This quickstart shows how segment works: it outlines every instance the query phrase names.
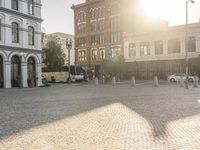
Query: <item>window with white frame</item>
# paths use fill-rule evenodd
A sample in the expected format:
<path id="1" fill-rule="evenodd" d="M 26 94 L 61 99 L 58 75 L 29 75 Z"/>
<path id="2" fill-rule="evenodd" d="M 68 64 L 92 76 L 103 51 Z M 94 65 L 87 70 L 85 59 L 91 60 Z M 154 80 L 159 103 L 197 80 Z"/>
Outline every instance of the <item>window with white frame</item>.
<path id="1" fill-rule="evenodd" d="M 134 43 L 130 43 L 129 46 L 129 57 L 135 57 L 136 55 L 136 45 Z"/>
<path id="2" fill-rule="evenodd" d="M 34 2 L 33 0 L 28 0 L 28 14 L 33 15 L 34 13 L 34 4 L 33 6 Z"/>
<path id="3" fill-rule="evenodd" d="M 163 54 L 163 41 L 159 40 L 161 41 L 155 41 L 154 45 L 155 43 L 155 55 L 159 55 Z"/>
<path id="4" fill-rule="evenodd" d="M 85 50 L 80 50 L 78 53 L 78 60 L 81 61 L 86 61 L 87 59 L 87 55 Z"/>
<path id="5" fill-rule="evenodd" d="M 19 0 L 11 0 L 11 8 L 15 10 L 18 10 L 19 8 Z"/>
<path id="6" fill-rule="evenodd" d="M 12 25 L 12 42 L 15 43 L 19 43 L 19 24 L 15 22 L 13 22 Z"/>
<path id="7" fill-rule="evenodd" d="M 188 52 L 196 52 L 196 37 L 192 36 L 188 37 Z"/>
<path id="8" fill-rule="evenodd" d="M 98 56 L 98 54 L 97 49 L 92 49 L 92 53 L 91 51 L 92 55 L 92 60 L 97 60 Z"/>
<path id="9" fill-rule="evenodd" d="M 150 55 L 150 43 L 148 42 L 144 42 L 140 43 L 140 54 L 141 56 L 145 56 Z"/>
<path id="10" fill-rule="evenodd" d="M 105 48 L 100 48 L 99 51 L 100 60 L 104 60 L 105 58 Z"/>
<path id="11" fill-rule="evenodd" d="M 28 29 L 28 41 L 29 45 L 34 45 L 34 28 L 31 26 L 29 26 Z"/>
<path id="12" fill-rule="evenodd" d="M 119 47 L 112 47 L 111 49 L 112 53 L 112 57 L 119 57 L 121 54 L 121 48 Z"/>

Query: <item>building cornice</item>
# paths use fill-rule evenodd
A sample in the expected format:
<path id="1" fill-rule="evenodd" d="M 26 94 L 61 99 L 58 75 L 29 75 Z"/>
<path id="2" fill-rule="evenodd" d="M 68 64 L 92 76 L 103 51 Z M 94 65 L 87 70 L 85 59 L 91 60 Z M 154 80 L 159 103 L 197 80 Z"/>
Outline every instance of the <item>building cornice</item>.
<path id="1" fill-rule="evenodd" d="M 6 8 L 0 6 L 0 11 L 2 11 L 10 14 L 15 15 L 29 19 L 34 20 L 40 22 L 44 21 L 43 20 L 43 19 L 29 15 L 23 13 L 13 10 Z"/>
<path id="2" fill-rule="evenodd" d="M 95 3 L 105 1 L 103 0 L 97 0 L 93 1 L 90 1 L 82 3 L 76 5 L 72 5 L 71 8 L 74 9 L 88 5 L 93 4 Z"/>
<path id="3" fill-rule="evenodd" d="M 42 52 L 42 50 L 36 49 L 22 48 L 18 47 L 14 47 L 10 46 L 0 45 L 0 51 L 1 49 L 4 50 L 16 51 L 25 52 L 31 52 L 41 54 Z"/>

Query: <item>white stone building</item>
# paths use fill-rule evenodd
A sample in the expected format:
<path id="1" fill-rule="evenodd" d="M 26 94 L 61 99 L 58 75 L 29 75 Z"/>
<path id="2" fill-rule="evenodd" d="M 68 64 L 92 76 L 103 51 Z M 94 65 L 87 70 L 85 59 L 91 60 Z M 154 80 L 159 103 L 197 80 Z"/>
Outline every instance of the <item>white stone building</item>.
<path id="1" fill-rule="evenodd" d="M 59 32 L 55 32 L 57 33 L 48 34 L 46 35 L 46 39 L 45 41 L 46 43 L 49 37 L 55 37 L 58 41 L 61 46 L 61 48 L 62 48 L 64 52 L 66 57 L 64 58 L 66 58 L 65 65 L 69 64 L 68 63 L 68 48 L 66 46 L 66 40 L 67 38 L 72 40 L 72 49 L 70 51 L 70 65 L 74 65 L 75 63 L 75 51 L 74 47 L 75 49 L 74 44 L 74 36 L 72 35 Z"/>
<path id="2" fill-rule="evenodd" d="M 42 23 L 41 14 L 41 0 L 0 0 L 0 86 L 7 88 L 16 87 L 20 85 L 24 87 L 28 87 L 30 83 L 28 82 L 34 78 L 35 85 L 39 86 L 42 85 L 41 78 L 41 21 Z"/>
<path id="3" fill-rule="evenodd" d="M 186 25 L 181 25 L 177 26 L 169 27 L 167 26 L 163 28 L 158 30 L 150 31 L 139 33 L 126 33 L 124 40 L 124 56 L 126 64 L 127 70 L 127 74 L 136 76 L 136 78 L 143 79 L 152 79 L 154 75 L 158 76 L 162 79 L 166 79 L 168 75 L 175 73 L 181 73 L 185 72 L 186 64 L 185 58 L 186 58 Z M 192 76 L 192 74 L 196 74 L 200 75 L 200 67 L 197 66 L 200 61 L 200 23 L 194 23 L 188 25 L 188 46 L 189 68 L 189 72 Z"/>

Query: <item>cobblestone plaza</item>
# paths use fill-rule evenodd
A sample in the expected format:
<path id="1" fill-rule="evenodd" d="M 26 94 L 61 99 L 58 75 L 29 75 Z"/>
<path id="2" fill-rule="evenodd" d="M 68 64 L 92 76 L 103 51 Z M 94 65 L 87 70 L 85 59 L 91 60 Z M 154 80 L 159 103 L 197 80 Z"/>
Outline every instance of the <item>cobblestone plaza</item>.
<path id="1" fill-rule="evenodd" d="M 88 84 L 73 84 L 71 85 L 55 85 L 49 88 L 19 89 L 0 89 L 0 150 L 200 150 L 200 88 L 191 88 L 187 90 L 176 85 L 162 85 L 156 88 L 151 85 L 139 85 L 135 87 L 128 85 L 119 85 L 114 87 L 110 85 L 101 85 L 97 86 Z"/>

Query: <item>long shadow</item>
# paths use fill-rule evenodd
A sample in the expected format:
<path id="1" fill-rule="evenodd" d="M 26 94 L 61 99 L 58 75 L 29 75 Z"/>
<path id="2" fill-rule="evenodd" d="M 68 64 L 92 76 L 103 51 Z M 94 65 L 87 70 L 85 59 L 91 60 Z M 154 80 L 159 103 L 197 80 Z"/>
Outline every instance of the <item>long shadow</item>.
<path id="1" fill-rule="evenodd" d="M 9 94 L 9 92 L 0 92 L 0 139 L 3 139 L 12 135 L 34 127 L 49 123 L 89 111 L 115 103 L 120 103 L 128 107 L 142 116 L 148 120 L 153 127 L 153 132 L 155 137 L 164 136 L 166 131 L 166 124 L 172 121 L 182 118 L 195 115 L 200 113 L 200 107 L 194 99 L 198 98 L 198 95 L 194 96 L 191 98 L 190 94 L 181 95 L 172 95 L 160 94 L 152 96 L 151 94 L 145 94 L 141 96 L 136 96 L 127 89 L 127 91 L 123 93 L 108 93 L 104 95 L 89 97 L 91 95 L 85 96 L 84 92 L 95 92 L 93 91 L 80 91 L 80 89 L 85 87 L 79 87 L 78 86 L 79 90 L 68 89 L 64 88 L 52 89 L 42 89 L 18 91 L 14 93 Z M 126 96 L 129 92 L 131 96 Z"/>

